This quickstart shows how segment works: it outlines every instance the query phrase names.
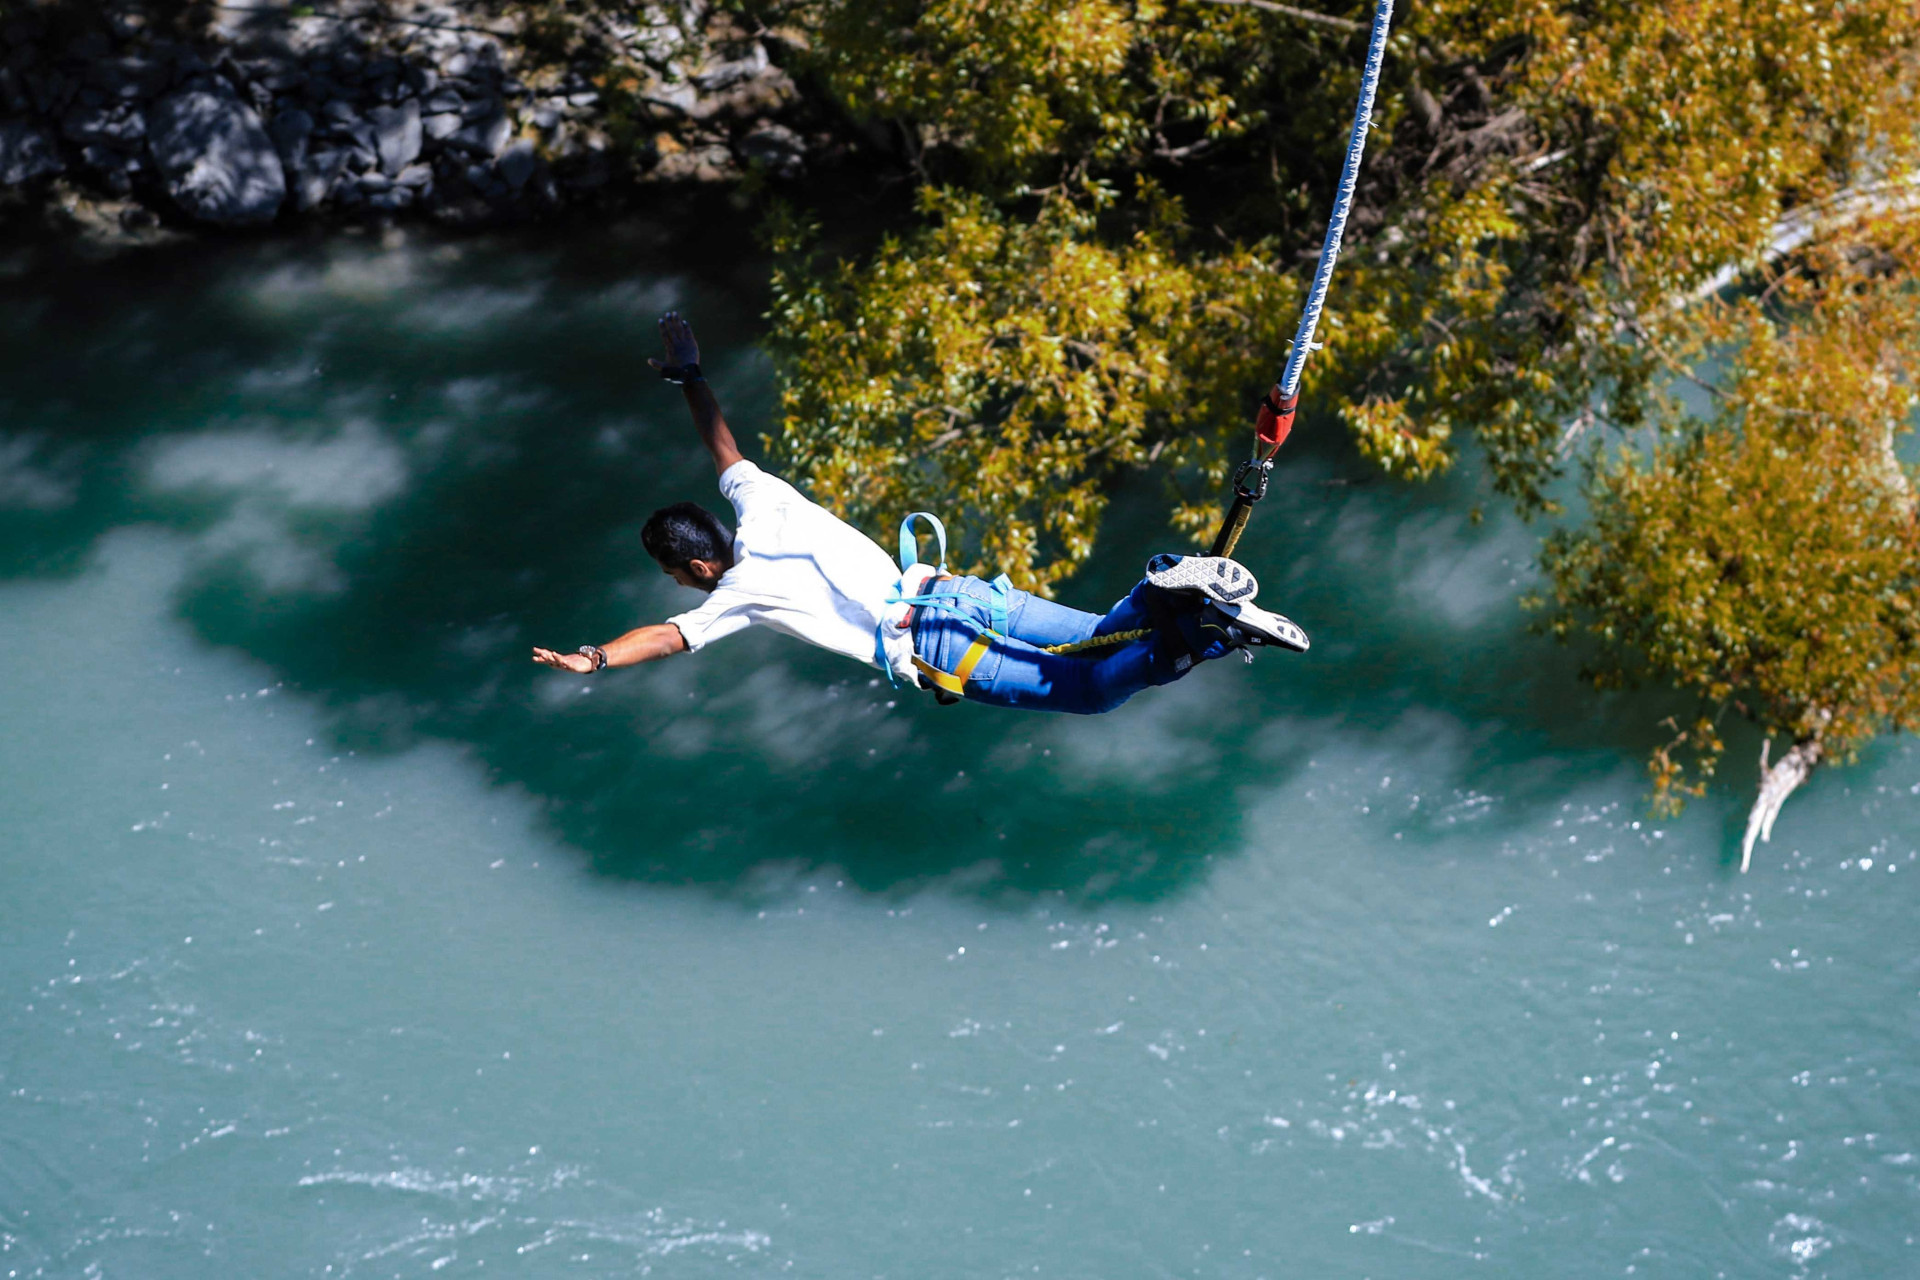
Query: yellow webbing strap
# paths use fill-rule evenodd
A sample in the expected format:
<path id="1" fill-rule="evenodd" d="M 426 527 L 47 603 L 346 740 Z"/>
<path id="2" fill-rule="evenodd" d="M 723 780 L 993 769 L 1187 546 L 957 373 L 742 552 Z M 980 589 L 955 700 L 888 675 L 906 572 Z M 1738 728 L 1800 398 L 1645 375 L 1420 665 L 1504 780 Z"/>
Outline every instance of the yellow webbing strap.
<path id="1" fill-rule="evenodd" d="M 1149 637 L 1155 633 L 1149 628 L 1120 631 L 1092 637 L 1082 641 L 1050 646 L 1042 646 L 1042 652 L 1058 655 L 1069 655 L 1104 647 L 1128 643 Z"/>
<path id="2" fill-rule="evenodd" d="M 964 696 L 964 685 L 989 649 L 995 632 L 983 632 L 975 638 L 963 655 L 954 672 L 950 674 L 940 670 L 917 655 L 912 659 L 914 667 L 937 688 L 955 695 Z"/>
<path id="3" fill-rule="evenodd" d="M 952 694 L 964 696 L 964 686 L 987 652 L 996 633 L 989 631 L 978 635 L 964 653 L 954 672 L 950 674 L 942 671 L 917 655 L 912 658 L 913 666 L 937 688 Z M 1112 633 L 1069 644 L 1043 647 L 1042 652 L 1066 655 L 1143 639 L 1153 635 L 1151 628 Z"/>

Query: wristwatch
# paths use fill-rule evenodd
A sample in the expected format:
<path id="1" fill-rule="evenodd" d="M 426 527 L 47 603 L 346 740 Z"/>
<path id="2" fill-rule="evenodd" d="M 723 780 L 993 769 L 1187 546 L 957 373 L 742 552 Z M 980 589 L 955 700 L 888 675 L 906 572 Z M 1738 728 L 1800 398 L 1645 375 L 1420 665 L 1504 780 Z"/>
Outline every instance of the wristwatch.
<path id="1" fill-rule="evenodd" d="M 664 380 L 679 385 L 705 381 L 699 365 L 696 361 L 685 364 L 663 367 L 660 372 Z"/>
<path id="2" fill-rule="evenodd" d="M 582 655 L 587 656 L 593 661 L 593 670 L 597 672 L 607 667 L 609 659 L 603 649 L 596 645 L 588 644 L 580 646 L 577 652 Z"/>

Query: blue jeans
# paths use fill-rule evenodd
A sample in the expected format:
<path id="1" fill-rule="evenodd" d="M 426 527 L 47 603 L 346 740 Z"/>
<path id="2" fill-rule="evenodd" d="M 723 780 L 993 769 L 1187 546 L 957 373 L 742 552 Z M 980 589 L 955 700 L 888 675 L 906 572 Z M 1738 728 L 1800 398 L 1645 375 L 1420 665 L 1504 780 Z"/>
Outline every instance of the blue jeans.
<path id="1" fill-rule="evenodd" d="M 1201 621 L 1199 601 L 1194 596 L 1163 591 L 1143 581 L 1103 616 L 1072 609 L 1019 590 L 1006 592 L 1006 625 L 966 682 L 965 697 L 992 705 L 1085 714 L 1110 711 L 1144 688 L 1172 683 L 1201 662 L 1229 651 L 1223 633 Z M 976 637 L 992 626 L 994 586 L 976 577 L 952 577 L 928 582 L 922 594 L 954 598 L 955 607 L 918 605 L 912 627 L 916 654 L 943 672 L 953 672 Z M 1098 635 L 1152 628 L 1151 637 L 1096 648 L 1080 654 L 1048 654 L 1043 647 L 1080 642 Z"/>

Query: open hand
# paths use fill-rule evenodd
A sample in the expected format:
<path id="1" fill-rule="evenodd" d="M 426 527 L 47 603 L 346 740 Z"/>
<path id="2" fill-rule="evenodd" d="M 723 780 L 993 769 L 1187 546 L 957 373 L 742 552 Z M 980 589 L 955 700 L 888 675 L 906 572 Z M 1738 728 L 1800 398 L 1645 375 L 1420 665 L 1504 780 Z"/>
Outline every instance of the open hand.
<path id="1" fill-rule="evenodd" d="M 680 367 L 699 363 L 699 350 L 696 338 L 689 324 L 677 311 L 669 311 L 658 321 L 666 360 L 649 359 L 649 364 L 656 369 Z"/>
<path id="2" fill-rule="evenodd" d="M 532 652 L 532 658 L 536 663 L 584 675 L 592 674 L 594 670 L 594 662 L 590 657 L 577 653 L 561 653 L 543 648 L 535 647 Z"/>

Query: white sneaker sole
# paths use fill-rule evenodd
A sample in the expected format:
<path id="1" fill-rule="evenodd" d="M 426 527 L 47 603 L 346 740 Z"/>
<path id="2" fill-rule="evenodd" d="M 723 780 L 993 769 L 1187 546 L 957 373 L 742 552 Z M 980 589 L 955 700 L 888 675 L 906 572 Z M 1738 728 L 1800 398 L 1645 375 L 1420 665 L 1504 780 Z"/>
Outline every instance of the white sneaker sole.
<path id="1" fill-rule="evenodd" d="M 1252 604 L 1244 603 L 1217 605 L 1221 613 L 1262 643 L 1304 653 L 1310 649 L 1310 641 L 1303 628 L 1285 617 Z"/>
<path id="2" fill-rule="evenodd" d="M 1165 552 L 1149 561 L 1146 576 L 1149 583 L 1164 590 L 1197 592 L 1222 606 L 1250 600 L 1257 594 L 1258 586 L 1254 575 L 1243 566 L 1228 558 L 1207 556 L 1181 556 Z"/>

